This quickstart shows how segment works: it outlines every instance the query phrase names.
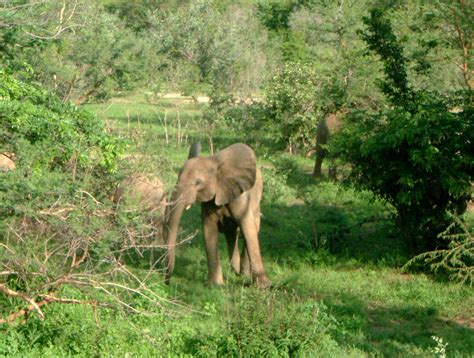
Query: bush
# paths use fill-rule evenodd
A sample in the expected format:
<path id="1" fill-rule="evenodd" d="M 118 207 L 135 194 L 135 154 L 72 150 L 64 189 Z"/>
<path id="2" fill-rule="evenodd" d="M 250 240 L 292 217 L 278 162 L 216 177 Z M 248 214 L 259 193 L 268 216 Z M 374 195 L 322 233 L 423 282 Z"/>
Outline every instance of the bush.
<path id="1" fill-rule="evenodd" d="M 351 181 L 356 188 L 372 190 L 379 197 L 393 205 L 397 211 L 397 223 L 402 235 L 412 252 L 421 252 L 433 249 L 439 245 L 446 246 L 446 242 L 438 239 L 438 234 L 444 231 L 452 222 L 450 214 L 462 214 L 471 195 L 471 184 L 474 174 L 474 158 L 471 146 L 474 141 L 473 109 L 468 105 L 458 111 L 450 111 L 449 94 L 428 93 L 414 90 L 410 85 L 406 71 L 406 60 L 388 21 L 380 11 L 373 10 L 370 18 L 365 19 L 367 29 L 363 36 L 370 49 L 378 53 L 383 62 L 386 79 L 381 85 L 383 91 L 392 104 L 391 108 L 375 113 L 366 111 L 353 113 L 333 146 L 333 153 L 340 156 L 352 166 Z"/>
<path id="2" fill-rule="evenodd" d="M 111 174 L 115 172 L 119 155 L 123 147 L 122 142 L 106 133 L 103 123 L 89 113 L 68 103 L 63 103 L 55 97 L 33 84 L 18 80 L 0 70 L 0 142 L 3 150 L 15 153 L 18 162 L 15 170 L 8 172 L 0 172 L 0 236 L 4 238 L 0 244 L 0 323 L 11 323 L 20 318 L 28 318 L 32 312 L 41 319 L 45 316 L 42 307 L 51 303 L 69 303 L 120 308 L 124 306 L 127 311 L 139 312 L 143 305 L 135 307 L 123 303 L 132 299 L 146 287 L 138 283 L 139 289 L 132 288 L 141 280 L 124 265 L 122 257 L 126 250 L 120 246 L 129 244 L 128 237 L 123 238 L 108 196 L 111 192 Z M 147 305 L 156 303 L 156 295 L 149 292 L 140 295 Z"/>
<path id="3" fill-rule="evenodd" d="M 29 167 L 38 171 L 70 168 L 76 176 L 84 170 L 99 172 L 113 172 L 116 168 L 116 160 L 123 147 L 121 143 L 106 133 L 102 122 L 86 111 L 78 108 L 70 103 L 63 103 L 57 97 L 34 85 L 17 79 L 3 71 L 0 71 L 0 138 L 0 144 L 5 151 L 14 152 L 18 157 L 20 166 Z"/>
<path id="4" fill-rule="evenodd" d="M 316 133 L 317 118 L 319 114 L 317 106 L 318 94 L 317 89 L 321 84 L 316 68 L 312 64 L 294 63 L 289 63 L 272 79 L 266 88 L 266 101 L 265 105 L 269 115 L 270 126 L 274 132 L 274 137 L 277 141 L 286 145 L 288 149 L 292 150 L 299 147 L 307 149 L 312 146 Z"/>
<path id="5" fill-rule="evenodd" d="M 327 312 L 327 308 L 324 304 L 311 301 L 302 302 L 294 296 L 285 292 L 268 292 L 242 290 L 235 293 L 235 297 L 230 298 L 226 330 L 205 336 L 193 343 L 193 355 L 198 356 L 243 356 L 247 357 L 262 356 L 300 356 L 331 355 L 337 346 L 330 334 L 337 326 L 335 319 Z"/>
<path id="6" fill-rule="evenodd" d="M 451 279 L 472 286 L 474 282 L 474 237 L 463 222 L 459 218 L 453 217 L 453 220 L 446 230 L 438 235 L 442 239 L 449 242 L 447 248 L 434 250 L 423 253 L 411 259 L 404 267 L 406 269 L 412 269 L 419 265 L 427 267 L 433 272 L 443 274 L 447 276 Z"/>

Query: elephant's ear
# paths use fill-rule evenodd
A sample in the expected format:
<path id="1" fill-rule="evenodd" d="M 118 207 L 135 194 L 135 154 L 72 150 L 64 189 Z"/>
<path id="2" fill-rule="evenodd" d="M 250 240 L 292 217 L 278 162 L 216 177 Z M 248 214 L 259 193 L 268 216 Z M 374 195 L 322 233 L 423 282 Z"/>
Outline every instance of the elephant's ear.
<path id="1" fill-rule="evenodd" d="M 227 204 L 238 197 L 244 192 L 250 189 L 254 186 L 256 179 L 256 158 L 254 153 L 251 148 L 246 145 L 241 143 L 236 143 L 224 149 L 215 155 L 218 162 L 215 204 L 219 206 Z"/>

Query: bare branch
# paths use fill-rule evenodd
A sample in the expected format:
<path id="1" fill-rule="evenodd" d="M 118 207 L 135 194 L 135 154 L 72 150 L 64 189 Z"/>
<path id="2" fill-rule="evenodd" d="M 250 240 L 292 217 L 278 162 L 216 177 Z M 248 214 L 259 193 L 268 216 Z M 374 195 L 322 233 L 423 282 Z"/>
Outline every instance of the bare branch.
<path id="1" fill-rule="evenodd" d="M 0 292 L 1 292 L 8 296 L 16 298 L 19 298 L 29 303 L 31 307 L 30 311 L 34 309 L 35 310 L 36 310 L 38 314 L 40 319 L 44 319 L 44 315 L 40 308 L 40 306 L 31 298 L 24 294 L 10 289 L 5 285 L 0 283 Z"/>

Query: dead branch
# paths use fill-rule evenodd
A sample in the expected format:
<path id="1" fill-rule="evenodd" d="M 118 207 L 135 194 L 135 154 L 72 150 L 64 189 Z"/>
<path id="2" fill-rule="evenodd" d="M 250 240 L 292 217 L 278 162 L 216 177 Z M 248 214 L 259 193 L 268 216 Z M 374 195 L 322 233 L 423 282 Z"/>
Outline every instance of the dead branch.
<path id="1" fill-rule="evenodd" d="M 0 243 L 0 246 L 4 247 L 6 250 L 13 254 L 15 254 L 15 251 L 9 248 L 6 244 Z"/>
<path id="2" fill-rule="evenodd" d="M 37 39 L 48 40 L 52 40 L 56 39 L 64 32 L 68 30 L 72 30 L 74 32 L 75 27 L 82 27 L 82 24 L 69 24 L 75 15 L 78 3 L 77 0 L 74 0 L 72 7 L 66 19 L 64 21 L 64 17 L 66 10 L 67 6 L 67 2 L 63 1 L 62 7 L 59 11 L 58 16 L 58 22 L 51 34 L 45 35 L 39 35 L 25 30 L 25 34 L 29 36 Z"/>
<path id="3" fill-rule="evenodd" d="M 0 244 L 3 255 L 0 264 L 0 276 L 2 280 L 0 286 L 0 294 L 20 300 L 20 307 L 14 305 L 11 312 L 0 318 L 0 323 L 7 324 L 14 322 L 23 317 L 25 321 L 35 312 L 37 317 L 43 319 L 45 315 L 41 307 L 50 303 L 69 304 L 80 304 L 92 306 L 94 310 L 98 307 L 114 308 L 128 313 L 149 315 L 154 313 L 150 310 L 135 307 L 132 300 L 137 296 L 146 301 L 149 307 L 154 306 L 166 313 L 171 306 L 182 307 L 171 300 L 161 297 L 147 286 L 147 281 L 152 274 L 159 272 L 155 268 L 158 262 L 164 258 L 164 254 L 150 265 L 149 271 L 139 275 L 133 272 L 120 261 L 120 253 L 131 249 L 140 250 L 157 248 L 166 249 L 168 245 L 156 245 L 154 241 L 158 230 L 152 225 L 146 225 L 137 230 L 125 225 L 121 246 L 98 258 L 90 254 L 94 244 L 100 239 L 93 234 L 87 235 L 62 222 L 72 217 L 87 224 L 91 216 L 101 216 L 104 225 L 112 224 L 114 219 L 113 211 L 86 190 L 80 190 L 81 196 L 75 196 L 73 202 L 65 203 L 60 197 L 48 208 L 36 211 L 34 217 L 25 216 L 10 224 L 10 233 L 6 242 Z M 87 301 L 71 298 L 60 297 L 61 287 L 74 287 L 79 292 L 96 293 L 97 297 Z M 24 289 L 11 289 L 3 279 L 13 275 L 26 285 Z M 195 236 L 195 233 L 182 240 L 181 244 L 190 240 Z M 38 276 L 42 276 L 41 280 L 33 279 Z M 85 200 L 88 195 L 92 200 Z"/>
<path id="4" fill-rule="evenodd" d="M 38 314 L 40 319 L 44 319 L 44 315 L 40 308 L 40 306 L 35 302 L 33 298 L 30 297 L 23 293 L 18 292 L 10 289 L 5 285 L 0 283 L 0 291 L 6 295 L 10 297 L 19 298 L 29 303 L 31 308 L 29 311 L 36 310 Z"/>
<path id="5" fill-rule="evenodd" d="M 95 203 L 98 207 L 99 206 L 101 205 L 100 201 L 97 200 L 93 195 L 88 192 L 84 190 L 80 190 L 77 192 L 85 194 L 91 198 Z"/>
<path id="6" fill-rule="evenodd" d="M 51 303 L 72 304 L 88 305 L 93 306 L 94 309 L 98 307 L 110 308 L 114 309 L 113 305 L 93 300 L 89 301 L 84 301 L 73 299 L 56 297 L 50 294 L 39 295 L 43 300 L 36 302 L 33 301 L 30 305 L 24 308 L 12 313 L 5 318 L 0 320 L 0 324 L 9 324 L 13 323 L 16 319 L 22 317 L 23 317 L 26 321 L 31 311 L 35 310 L 40 310 L 41 313 L 40 307 Z M 40 316 L 40 320 L 44 318 L 44 316 Z"/>

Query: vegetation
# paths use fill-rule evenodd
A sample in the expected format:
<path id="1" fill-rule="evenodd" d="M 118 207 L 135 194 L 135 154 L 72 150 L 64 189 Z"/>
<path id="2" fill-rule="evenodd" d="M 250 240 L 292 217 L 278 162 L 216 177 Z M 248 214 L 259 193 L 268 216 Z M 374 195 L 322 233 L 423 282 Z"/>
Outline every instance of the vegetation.
<path id="1" fill-rule="evenodd" d="M 462 214 L 471 195 L 471 184 L 474 159 L 469 149 L 474 139 L 474 122 L 472 118 L 472 107 L 468 106 L 454 113 L 450 110 L 449 103 L 436 92 L 414 91 L 408 80 L 405 57 L 388 21 L 381 11 L 373 10 L 370 17 L 364 19 L 368 29 L 363 35 L 370 49 L 379 54 L 384 64 L 385 79 L 381 84 L 382 90 L 387 96 L 394 107 L 371 115 L 367 112 L 358 112 L 339 140 L 337 147 L 343 153 L 344 159 L 352 165 L 352 177 L 356 186 L 370 190 L 394 206 L 397 211 L 397 221 L 402 235 L 413 251 L 420 252 L 435 248 L 441 244 L 437 239 L 437 235 L 445 230 L 452 221 L 452 214 Z"/>
<path id="2" fill-rule="evenodd" d="M 472 5 L 465 1 L 314 1 L 238 0 L 142 1 L 104 0 L 93 2 L 7 1 L 0 4 L 0 159 L 13 160 L 16 166 L 0 167 L 0 356 L 413 356 L 474 356 L 472 294 L 474 249 L 472 231 L 473 134 L 472 87 Z M 146 206 L 139 197 L 113 201 L 117 188 L 134 182 L 131 178 L 154 178 L 171 191 L 191 143 L 201 141 L 205 156 L 235 142 L 246 142 L 255 150 L 264 179 L 260 242 L 266 269 L 274 284 L 270 290 L 258 290 L 224 263 L 224 288 L 205 287 L 207 264 L 203 248 L 198 204 L 183 216 L 175 274 L 169 287 L 163 281 L 162 208 Z M 315 147 L 321 149 L 341 166 L 337 181 L 312 177 Z M 322 144 L 320 129 L 333 117 L 341 121 L 328 145 Z"/>
<path id="3" fill-rule="evenodd" d="M 53 304 L 42 307 L 45 318 L 41 322 L 34 312 L 26 323 L 2 327 L 2 353 L 6 355 L 128 354 L 147 355 L 153 354 L 202 356 L 217 355 L 279 355 L 300 354 L 333 355 L 414 354 L 427 355 L 438 346 L 432 335 L 448 343 L 447 354 L 470 355 L 474 349 L 470 339 L 473 296 L 470 287 L 435 280 L 423 274 L 406 274 L 399 270 L 408 258 L 403 243 L 390 219 L 392 210 L 367 192 L 359 193 L 331 182 L 314 180 L 307 173 L 311 171 L 313 160 L 281 153 L 275 155 L 264 128 L 259 137 L 262 143 L 256 147 L 265 181 L 261 240 L 265 263 L 275 286 L 272 290 L 262 292 L 247 286 L 245 280 L 233 275 L 228 264 L 223 263 L 227 281 L 225 289 L 205 288 L 207 269 L 201 234 L 178 248 L 177 269 L 170 288 L 164 287 L 160 273 L 149 274 L 152 257 L 159 258 L 160 249 L 140 251 L 143 256 L 132 254 L 123 256 L 121 264 L 143 279 L 148 288 L 164 298 L 178 298 L 186 307 L 171 306 L 164 311 L 136 295 L 129 301 L 135 308 L 145 310 L 148 315 L 138 315 L 122 310 Z M 188 136 L 190 142 L 196 140 L 206 143 L 195 112 L 201 108 L 187 102 L 171 108 L 165 99 L 154 105 L 132 106 L 141 99 L 134 96 L 129 105 L 122 100 L 86 107 L 106 119 L 113 133 L 128 139 L 128 157 L 120 162 L 119 171 L 158 171 L 168 187 L 172 187 L 181 164 L 186 158 L 189 143 L 178 144 L 177 111 L 189 116 Z M 130 214 L 121 217 L 123 227 L 108 226 L 102 231 L 94 231 L 92 237 L 105 240 L 101 257 L 108 254 L 106 237 L 122 237 L 138 218 Z M 199 228 L 199 207 L 193 207 L 183 218 L 183 239 Z M 236 133 L 218 125 L 214 134 L 215 147 L 221 148 L 236 141 Z M 81 295 L 69 289 L 64 292 L 80 299 L 98 298 L 93 289 Z M 166 111 L 170 125 L 167 129 L 170 143 L 166 144 L 164 128 L 159 119 Z M 106 198 L 101 197 L 101 208 L 109 205 Z M 225 245 L 222 241 L 221 251 L 224 258 Z"/>

